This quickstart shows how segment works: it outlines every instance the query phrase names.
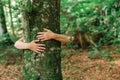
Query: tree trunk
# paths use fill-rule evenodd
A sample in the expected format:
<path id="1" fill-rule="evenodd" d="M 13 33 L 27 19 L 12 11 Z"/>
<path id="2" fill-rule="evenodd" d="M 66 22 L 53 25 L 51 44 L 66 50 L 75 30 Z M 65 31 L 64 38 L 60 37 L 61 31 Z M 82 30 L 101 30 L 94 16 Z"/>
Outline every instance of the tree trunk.
<path id="1" fill-rule="evenodd" d="M 2 1 L 0 0 L 0 25 L 1 33 L 0 34 L 2 35 L 0 35 L 2 38 L 2 40 L 0 40 L 1 44 L 8 45 L 9 45 L 13 44 L 12 40 L 10 38 L 9 34 L 7 30 L 6 22 L 5 18 L 4 11 L 2 3 Z"/>
<path id="2" fill-rule="evenodd" d="M 14 32 L 14 27 L 13 23 L 12 16 L 11 4 L 11 0 L 9 0 L 9 5 L 8 3 L 9 8 L 10 20 L 10 26 L 12 30 L 12 34 L 15 38 L 16 36 Z"/>
<path id="3" fill-rule="evenodd" d="M 42 31 L 43 31 L 43 28 L 47 28 L 57 33 L 60 33 L 60 22 L 59 24 L 60 17 L 59 13 L 60 7 L 60 1 L 58 0 L 33 0 L 30 2 L 31 0 L 24 0 L 23 3 L 24 3 L 23 6 L 23 23 L 25 31 L 24 30 L 25 38 L 26 42 L 29 42 L 37 38 L 36 37 L 37 32 Z M 46 44 L 46 49 L 45 53 L 41 54 L 36 54 L 30 51 L 25 51 L 24 58 L 23 78 L 23 80 L 62 80 L 61 66 L 61 62 L 60 51 L 61 51 L 60 46 L 61 46 L 60 42 L 53 40 L 49 40 L 51 41 L 42 42 Z"/>

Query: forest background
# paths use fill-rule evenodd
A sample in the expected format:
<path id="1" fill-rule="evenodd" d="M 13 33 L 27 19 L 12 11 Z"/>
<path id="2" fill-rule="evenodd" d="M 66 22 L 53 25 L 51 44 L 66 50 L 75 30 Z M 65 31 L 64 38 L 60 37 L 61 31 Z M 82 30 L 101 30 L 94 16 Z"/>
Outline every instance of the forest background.
<path id="1" fill-rule="evenodd" d="M 73 36 L 76 30 L 83 32 L 87 34 L 87 36 L 91 36 L 93 41 L 94 41 L 97 46 L 97 48 L 92 47 L 91 45 L 89 49 L 81 49 L 81 47 L 76 49 L 76 45 L 75 47 L 71 47 L 69 44 L 66 48 L 63 44 L 62 46 L 62 50 L 61 55 L 62 59 L 62 63 L 61 67 L 62 67 L 63 80 L 102 80 L 119 80 L 120 78 L 119 74 L 120 72 L 119 67 L 120 49 L 119 45 L 120 43 L 120 1 L 118 0 L 61 0 L 60 3 L 60 28 L 61 34 L 64 34 L 71 37 Z M 14 42 L 23 36 L 23 29 L 24 27 L 22 21 L 23 15 L 22 17 L 22 12 L 23 4 L 22 0 L 0 0 L 0 79 L 3 80 L 11 80 L 9 79 L 17 80 L 21 80 L 22 78 L 21 73 L 22 75 L 23 57 L 23 51 L 14 48 Z"/>

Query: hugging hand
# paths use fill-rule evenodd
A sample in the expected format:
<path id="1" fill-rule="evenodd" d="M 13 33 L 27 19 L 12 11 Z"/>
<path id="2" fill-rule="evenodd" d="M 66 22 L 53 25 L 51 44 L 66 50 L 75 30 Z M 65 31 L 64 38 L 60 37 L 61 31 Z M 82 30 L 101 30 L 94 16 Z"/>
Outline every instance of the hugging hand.
<path id="1" fill-rule="evenodd" d="M 46 49 L 44 44 L 36 43 L 40 41 L 38 40 L 34 40 L 28 44 L 28 49 L 29 49 L 36 53 L 43 53 L 45 50 Z"/>
<path id="2" fill-rule="evenodd" d="M 44 29 L 44 31 L 42 32 L 38 32 L 38 34 L 37 39 L 41 41 L 46 41 L 47 40 L 54 39 L 54 37 L 55 33 L 48 29 Z"/>

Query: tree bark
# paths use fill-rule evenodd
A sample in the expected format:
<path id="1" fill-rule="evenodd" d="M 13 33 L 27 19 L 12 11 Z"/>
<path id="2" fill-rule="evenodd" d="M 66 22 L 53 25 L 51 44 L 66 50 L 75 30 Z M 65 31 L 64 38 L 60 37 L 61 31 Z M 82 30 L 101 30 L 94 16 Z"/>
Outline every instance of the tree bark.
<path id="1" fill-rule="evenodd" d="M 7 29 L 5 17 L 3 6 L 2 1 L 0 0 L 0 21 L 1 35 L 0 35 L 2 38 L 1 42 L 0 40 L 1 44 L 7 45 L 9 45 L 13 44 L 12 40 L 11 40 L 8 32 Z"/>
<path id="2" fill-rule="evenodd" d="M 16 36 L 14 32 L 14 28 L 12 16 L 11 4 L 11 0 L 7 1 L 9 2 L 8 7 L 9 5 L 9 9 L 10 19 L 10 26 L 12 30 L 12 34 L 15 38 Z"/>
<path id="3" fill-rule="evenodd" d="M 36 37 L 37 32 L 42 31 L 43 31 L 43 28 L 47 28 L 57 33 L 60 33 L 60 17 L 59 13 L 60 7 L 60 1 L 58 0 L 33 0 L 30 2 L 31 0 L 24 0 L 23 3 L 23 17 L 24 33 L 26 35 L 24 35 L 26 42 L 29 42 L 37 38 Z M 24 56 L 24 61 L 23 76 L 23 80 L 62 80 L 61 65 L 61 61 L 60 50 L 61 52 L 60 46 L 61 46 L 60 42 L 53 40 L 49 40 L 51 41 L 42 42 L 46 44 L 46 49 L 45 53 L 41 54 L 36 54 L 30 51 L 25 51 Z"/>

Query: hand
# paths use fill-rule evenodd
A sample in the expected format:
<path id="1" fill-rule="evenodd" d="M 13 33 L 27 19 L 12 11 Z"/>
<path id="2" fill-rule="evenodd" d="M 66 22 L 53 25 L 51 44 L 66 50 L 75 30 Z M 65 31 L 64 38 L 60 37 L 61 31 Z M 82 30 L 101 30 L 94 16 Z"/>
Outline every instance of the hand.
<path id="1" fill-rule="evenodd" d="M 38 32 L 37 40 L 38 39 L 41 41 L 46 41 L 47 40 L 54 39 L 54 37 L 55 33 L 48 29 L 44 29 L 44 31 L 42 32 Z"/>
<path id="2" fill-rule="evenodd" d="M 46 45 L 42 44 L 35 43 L 40 41 L 38 40 L 33 40 L 32 42 L 28 43 L 28 49 L 29 49 L 36 53 L 43 53 L 45 50 L 45 46 Z"/>

